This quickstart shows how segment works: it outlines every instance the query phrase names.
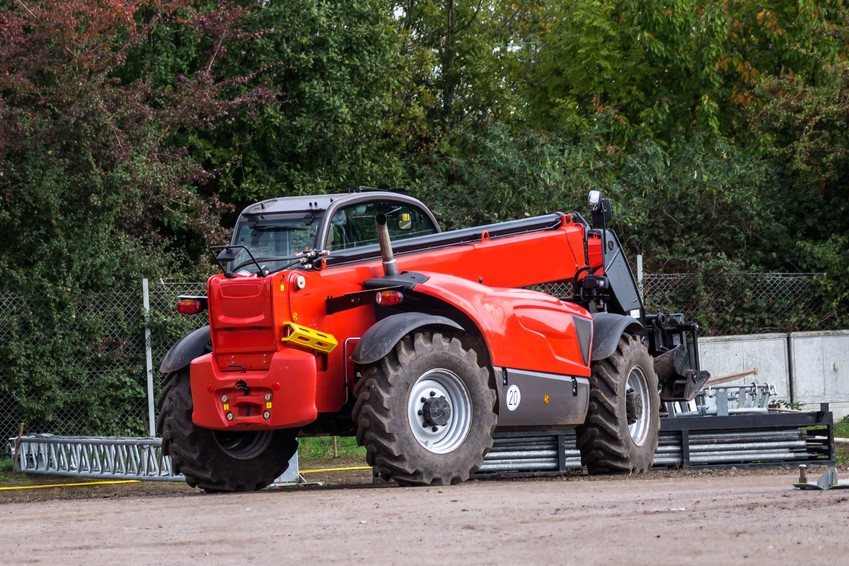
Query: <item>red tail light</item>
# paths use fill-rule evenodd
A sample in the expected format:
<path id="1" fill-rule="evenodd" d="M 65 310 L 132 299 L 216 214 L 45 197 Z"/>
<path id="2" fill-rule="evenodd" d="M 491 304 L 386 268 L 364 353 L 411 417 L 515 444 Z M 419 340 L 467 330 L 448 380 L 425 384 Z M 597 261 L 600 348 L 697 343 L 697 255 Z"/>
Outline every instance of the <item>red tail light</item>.
<path id="1" fill-rule="evenodd" d="M 403 296 L 402 292 L 395 290 L 384 290 L 378 292 L 376 295 L 375 301 L 378 305 L 387 306 L 392 306 L 400 304 L 403 300 Z"/>
<path id="2" fill-rule="evenodd" d="M 207 297 L 194 297 L 180 296 L 178 298 L 177 309 L 179 313 L 188 315 L 197 314 L 207 309 Z"/>

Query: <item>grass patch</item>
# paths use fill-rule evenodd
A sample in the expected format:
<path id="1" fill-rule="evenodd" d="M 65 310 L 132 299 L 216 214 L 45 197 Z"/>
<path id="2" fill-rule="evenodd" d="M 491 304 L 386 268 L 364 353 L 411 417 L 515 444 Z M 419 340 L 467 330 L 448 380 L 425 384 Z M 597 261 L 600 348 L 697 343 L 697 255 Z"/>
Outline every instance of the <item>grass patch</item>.
<path id="1" fill-rule="evenodd" d="M 338 457 L 343 458 L 354 458 L 365 459 L 366 449 L 363 447 L 358 446 L 354 437 L 336 437 L 336 455 L 334 455 L 333 440 L 334 437 L 304 437 L 299 439 L 299 446 L 298 453 L 300 459 L 322 459 Z"/>
<path id="2" fill-rule="evenodd" d="M 18 473 L 13 472 L 14 466 L 14 460 L 10 457 L 2 457 L 0 460 L 0 486 L 29 485 L 34 485 L 40 483 L 33 479 L 30 475 L 18 472 Z"/>
<path id="3" fill-rule="evenodd" d="M 12 458 L 4 457 L 0 459 L 0 482 L 5 483 L 13 473 L 13 462 Z"/>
<path id="4" fill-rule="evenodd" d="M 834 423 L 834 434 L 835 438 L 849 438 L 849 416 L 842 418 L 841 421 Z M 836 444 L 835 449 L 835 463 L 840 464 L 846 464 L 849 460 L 849 447 L 843 444 Z"/>

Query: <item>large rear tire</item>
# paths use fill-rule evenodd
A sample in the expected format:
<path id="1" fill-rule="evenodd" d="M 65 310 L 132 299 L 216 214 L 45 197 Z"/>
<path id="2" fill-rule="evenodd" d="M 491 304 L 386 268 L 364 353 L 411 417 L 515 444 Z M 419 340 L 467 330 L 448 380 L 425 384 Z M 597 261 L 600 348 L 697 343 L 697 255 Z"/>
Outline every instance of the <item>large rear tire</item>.
<path id="1" fill-rule="evenodd" d="M 484 455 L 492 447 L 496 418 L 494 411 L 495 394 L 489 383 L 489 372 L 478 364 L 475 352 L 464 348 L 459 339 L 446 337 L 441 333 L 418 332 L 402 339 L 385 358 L 365 368 L 356 389 L 356 401 L 353 412 L 358 442 L 367 449 L 367 463 L 378 468 L 383 479 L 392 479 L 403 485 L 448 485 L 464 481 L 483 464 Z"/>
<path id="2" fill-rule="evenodd" d="M 184 369 L 168 375 L 158 403 L 157 431 L 162 435 L 162 453 L 171 457 L 173 473 L 183 473 L 188 485 L 211 492 L 253 491 L 261 489 L 270 484 L 287 469 L 289 460 L 297 450 L 297 430 L 270 430 L 250 432 L 217 431 L 196 426 L 191 419 L 193 406 L 188 371 Z"/>
<path id="3" fill-rule="evenodd" d="M 643 473 L 651 468 L 658 443 L 659 419 L 659 405 L 658 380 L 654 370 L 653 361 L 645 345 L 635 337 L 627 334 L 621 338 L 616 352 L 608 358 L 592 364 L 592 370 L 589 409 L 587 421 L 576 429 L 577 446 L 580 450 L 583 464 L 591 474 L 610 473 Z"/>

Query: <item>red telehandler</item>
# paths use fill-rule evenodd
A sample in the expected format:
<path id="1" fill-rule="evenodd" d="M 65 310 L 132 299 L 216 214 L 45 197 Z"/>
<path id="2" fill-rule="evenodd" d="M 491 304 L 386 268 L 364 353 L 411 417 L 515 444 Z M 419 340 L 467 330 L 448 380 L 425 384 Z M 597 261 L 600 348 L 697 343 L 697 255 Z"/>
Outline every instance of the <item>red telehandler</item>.
<path id="1" fill-rule="evenodd" d="M 385 478 L 407 485 L 454 484 L 465 480 L 480 467 L 497 431 L 576 429 L 577 444 L 588 473 L 640 473 L 650 468 L 657 446 L 661 400 L 691 400 L 709 376 L 698 366 L 698 327 L 677 315 L 647 314 L 616 234 L 606 227 L 611 218 L 610 201 L 591 192 L 592 226 L 578 213 L 558 213 L 445 232 L 424 204 L 400 192 L 360 190 L 344 194 L 271 199 L 249 206 L 240 214 L 230 244 L 213 247 L 223 272 L 208 279 L 207 296 L 179 298 L 181 313 L 207 312 L 209 324 L 187 335 L 170 349 L 160 368 L 166 375 L 159 403 L 158 428 L 175 473 L 182 473 L 189 484 L 212 492 L 262 489 L 285 471 L 300 435 L 354 435 L 367 450 L 367 461 Z M 542 289 L 571 289 L 556 296 Z"/>

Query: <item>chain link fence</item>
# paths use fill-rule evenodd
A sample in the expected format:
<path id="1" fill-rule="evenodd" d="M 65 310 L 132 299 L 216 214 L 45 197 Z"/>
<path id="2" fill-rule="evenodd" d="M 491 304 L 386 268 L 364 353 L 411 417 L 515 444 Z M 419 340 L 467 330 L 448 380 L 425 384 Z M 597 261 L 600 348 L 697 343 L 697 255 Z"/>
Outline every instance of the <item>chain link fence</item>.
<path id="1" fill-rule="evenodd" d="M 55 327 L 48 330 L 33 328 L 34 313 L 49 310 L 57 311 L 56 297 L 27 297 L 14 293 L 0 293 L 0 351 L 3 359 L 0 365 L 0 433 L 4 439 L 17 435 L 20 425 L 24 425 L 26 433 L 46 433 L 59 435 L 144 436 L 150 432 L 146 328 L 149 332 L 154 396 L 158 394 L 162 379 L 157 367 L 172 344 L 192 329 L 206 324 L 205 316 L 182 316 L 175 312 L 176 297 L 181 294 L 205 294 L 205 283 L 158 283 L 149 285 L 149 312 L 145 308 L 142 282 L 136 288 L 106 293 L 90 293 L 60 298 L 58 312 L 45 313 Z"/>
<path id="2" fill-rule="evenodd" d="M 775 273 L 716 273 L 646 274 L 642 280 L 642 292 L 647 312 L 683 313 L 687 319 L 698 321 L 701 334 L 710 336 L 754 334 L 803 330 L 823 329 L 821 286 L 824 278 L 819 274 Z"/>
<path id="3" fill-rule="evenodd" d="M 67 297 L 66 307 L 49 333 L 58 337 L 55 342 L 32 338 L 37 334 L 22 323 L 33 310 L 46 307 L 38 298 L 28 298 L 12 293 L 0 294 L 0 346 L 5 355 L 0 366 L 0 433 L 7 439 L 17 434 L 19 424 L 24 422 L 27 433 L 50 433 L 60 435 L 147 435 L 150 429 L 147 354 L 149 344 L 153 395 L 158 395 L 162 379 L 157 367 L 172 344 L 193 329 L 206 324 L 205 316 L 181 316 L 174 310 L 177 295 L 205 295 L 205 283 L 172 283 L 159 281 L 148 284 L 149 311 L 144 309 L 143 285 L 120 292 L 91 294 Z M 680 312 L 699 323 L 704 336 L 817 329 L 818 285 L 821 276 L 808 274 L 733 274 L 648 274 L 643 277 L 642 290 L 648 312 Z M 559 296 L 569 295 L 571 284 L 543 290 Z M 25 373 L 20 367 L 39 367 L 44 371 Z"/>

